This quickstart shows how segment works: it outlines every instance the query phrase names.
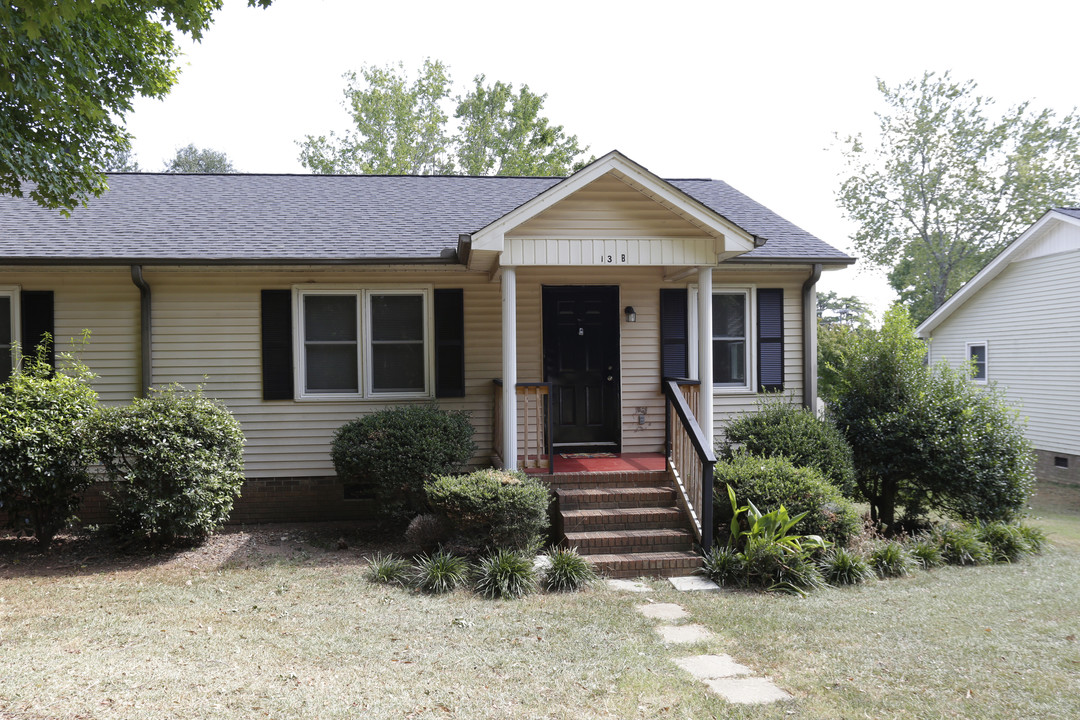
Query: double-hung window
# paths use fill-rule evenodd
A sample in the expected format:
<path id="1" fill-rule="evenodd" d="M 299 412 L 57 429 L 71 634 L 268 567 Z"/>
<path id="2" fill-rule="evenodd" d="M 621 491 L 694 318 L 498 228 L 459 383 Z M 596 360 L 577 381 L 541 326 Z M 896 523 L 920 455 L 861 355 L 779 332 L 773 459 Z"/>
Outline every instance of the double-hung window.
<path id="1" fill-rule="evenodd" d="M 10 375 L 15 364 L 14 349 L 18 336 L 18 309 L 17 304 L 18 296 L 16 288 L 6 288 L 0 285 L 0 382 L 4 382 Z"/>
<path id="2" fill-rule="evenodd" d="M 430 292 L 426 288 L 412 289 L 317 289 L 299 288 L 295 291 L 297 327 L 297 359 L 299 396 L 304 398 L 423 397 L 431 394 Z"/>
<path id="3" fill-rule="evenodd" d="M 713 381 L 715 386 L 744 387 L 748 385 L 749 330 L 751 326 L 750 317 L 750 296 L 747 290 L 723 291 L 713 292 L 712 303 Z"/>
<path id="4" fill-rule="evenodd" d="M 987 342 L 980 342 L 967 344 L 968 356 L 968 360 L 971 366 L 972 378 L 975 382 L 986 383 L 988 378 L 987 373 L 988 366 L 987 361 Z"/>

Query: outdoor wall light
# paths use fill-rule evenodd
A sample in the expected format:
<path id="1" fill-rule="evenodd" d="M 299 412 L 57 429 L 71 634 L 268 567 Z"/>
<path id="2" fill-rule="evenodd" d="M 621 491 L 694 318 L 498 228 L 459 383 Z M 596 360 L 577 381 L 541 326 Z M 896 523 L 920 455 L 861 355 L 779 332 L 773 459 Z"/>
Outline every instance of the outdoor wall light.
<path id="1" fill-rule="evenodd" d="M 626 321 L 630 323 L 635 323 L 637 319 L 637 315 L 635 309 L 631 306 L 627 306 L 624 311 L 626 317 Z"/>

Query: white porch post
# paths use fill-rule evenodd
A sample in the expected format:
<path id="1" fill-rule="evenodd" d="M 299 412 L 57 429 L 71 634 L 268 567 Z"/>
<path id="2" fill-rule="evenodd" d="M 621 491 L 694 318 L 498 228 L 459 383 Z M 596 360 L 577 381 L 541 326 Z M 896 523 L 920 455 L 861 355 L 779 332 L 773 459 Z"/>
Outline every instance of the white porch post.
<path id="1" fill-rule="evenodd" d="M 503 467 L 508 470 L 517 470 L 517 417 L 516 394 L 517 361 L 516 342 L 516 282 L 515 267 L 501 267 L 502 316 L 502 391 L 503 395 L 502 430 L 503 447 L 500 449 L 503 461 Z"/>
<path id="2" fill-rule="evenodd" d="M 713 441 L 713 375 L 712 310 L 712 267 L 701 267 L 698 271 L 698 291 L 697 295 L 698 307 L 698 374 L 699 386 L 698 423 L 711 445 Z"/>

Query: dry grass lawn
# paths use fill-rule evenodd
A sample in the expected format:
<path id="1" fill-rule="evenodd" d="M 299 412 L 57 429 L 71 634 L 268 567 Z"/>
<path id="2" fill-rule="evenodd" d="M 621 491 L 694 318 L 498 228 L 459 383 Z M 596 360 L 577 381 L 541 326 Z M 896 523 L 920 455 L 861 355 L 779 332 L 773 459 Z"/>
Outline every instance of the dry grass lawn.
<path id="1" fill-rule="evenodd" d="M 333 549 L 340 529 L 315 526 L 230 529 L 201 548 L 148 558 L 115 552 L 96 537 L 71 537 L 46 554 L 21 541 L 0 538 L 0 718 L 664 718 L 1076 718 L 1080 713 L 1080 499 L 1069 493 L 1036 500 L 1057 547 L 1040 558 L 1010 566 L 945 569 L 854 589 L 829 589 L 805 599 L 748 593 L 678 594 L 657 581 L 649 599 L 683 603 L 694 622 L 709 626 L 715 638 L 687 649 L 660 644 L 651 622 L 632 610 L 644 597 L 600 588 L 573 595 L 536 595 L 519 602 L 491 602 L 462 591 L 440 598 L 369 584 L 361 577 L 366 555 L 388 548 L 350 535 L 348 550 Z M 768 707 L 737 707 L 707 693 L 671 662 L 676 656 L 726 651 L 794 694 L 794 702 Z"/>

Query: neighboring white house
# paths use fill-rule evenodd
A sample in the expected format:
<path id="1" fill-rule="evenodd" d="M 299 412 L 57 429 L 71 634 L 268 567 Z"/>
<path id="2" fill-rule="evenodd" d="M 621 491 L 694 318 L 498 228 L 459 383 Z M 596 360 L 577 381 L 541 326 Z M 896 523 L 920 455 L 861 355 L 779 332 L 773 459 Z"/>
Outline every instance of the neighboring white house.
<path id="1" fill-rule="evenodd" d="M 1036 449 L 1038 478 L 1063 482 L 1080 482 L 1080 208 L 1059 208 L 1050 211 L 1030 227 L 916 329 L 919 336 L 929 341 L 929 362 L 945 361 L 954 365 L 972 362 L 975 381 L 996 384 L 1027 421 L 1026 434 Z"/>

